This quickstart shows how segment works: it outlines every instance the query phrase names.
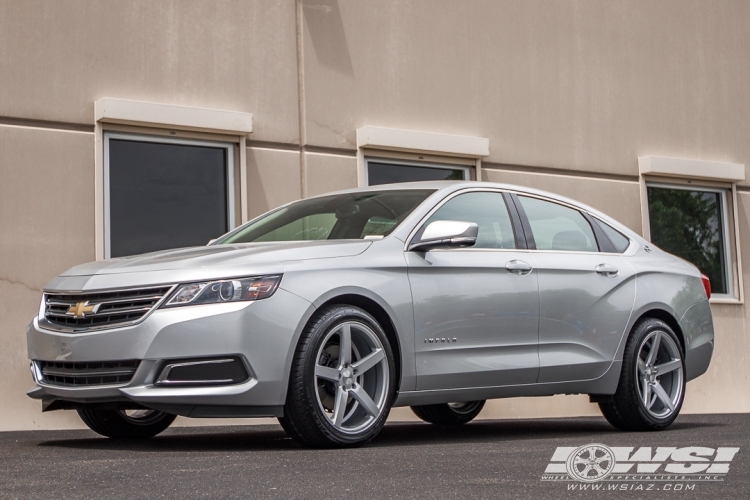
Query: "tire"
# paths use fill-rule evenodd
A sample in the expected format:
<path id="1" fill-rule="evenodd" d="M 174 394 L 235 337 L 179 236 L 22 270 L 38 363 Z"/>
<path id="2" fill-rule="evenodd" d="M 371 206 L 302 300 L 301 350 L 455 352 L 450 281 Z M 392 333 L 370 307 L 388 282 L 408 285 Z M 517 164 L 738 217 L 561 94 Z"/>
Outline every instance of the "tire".
<path id="1" fill-rule="evenodd" d="M 177 416 L 153 410 L 136 410 L 132 413 L 122 410 L 106 410 L 78 409 L 77 411 L 80 417 L 89 428 L 100 435 L 115 439 L 145 439 L 155 436 L 168 428 Z"/>
<path id="2" fill-rule="evenodd" d="M 653 431 L 665 429 L 675 421 L 683 404 L 685 391 L 685 371 L 683 351 L 679 339 L 671 328 L 663 321 L 652 318 L 644 318 L 635 325 L 627 341 L 623 358 L 623 365 L 617 390 L 612 398 L 598 403 L 605 418 L 616 428 L 625 431 Z M 654 341 L 657 346 L 654 359 L 652 360 Z"/>
<path id="3" fill-rule="evenodd" d="M 364 310 L 350 305 L 334 305 L 322 309 L 311 319 L 302 334 L 292 362 L 288 392 L 283 417 L 278 419 L 283 428 L 293 439 L 306 446 L 319 448 L 348 447 L 360 446 L 370 441 L 379 433 L 387 418 L 396 390 L 395 360 L 387 336 L 376 320 Z M 349 348 L 342 351 L 342 345 L 347 346 L 345 338 L 349 339 Z"/>
<path id="4" fill-rule="evenodd" d="M 486 401 L 482 400 L 478 401 L 459 403 L 451 403 L 416 406 L 412 406 L 411 409 L 415 415 L 425 422 L 440 425 L 458 425 L 465 424 L 471 421 L 480 413 Z"/>

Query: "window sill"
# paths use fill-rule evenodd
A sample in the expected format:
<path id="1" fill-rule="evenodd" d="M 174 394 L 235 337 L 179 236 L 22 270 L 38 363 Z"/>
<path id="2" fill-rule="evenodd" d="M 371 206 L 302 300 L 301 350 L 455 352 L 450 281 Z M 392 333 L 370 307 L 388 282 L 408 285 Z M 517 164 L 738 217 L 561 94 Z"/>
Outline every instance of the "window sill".
<path id="1" fill-rule="evenodd" d="M 743 305 L 745 302 L 735 298 L 726 298 L 720 297 L 722 298 L 710 298 L 709 301 L 710 304 L 734 305 Z"/>

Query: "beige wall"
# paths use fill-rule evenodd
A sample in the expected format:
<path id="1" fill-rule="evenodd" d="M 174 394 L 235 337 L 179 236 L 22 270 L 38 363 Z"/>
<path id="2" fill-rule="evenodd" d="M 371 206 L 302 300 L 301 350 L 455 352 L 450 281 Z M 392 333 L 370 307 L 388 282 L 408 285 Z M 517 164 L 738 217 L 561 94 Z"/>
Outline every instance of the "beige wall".
<path id="1" fill-rule="evenodd" d="M 73 0 L 62 2 L 44 0 L 0 1 L 0 89 L 0 116 L 5 116 L 93 125 L 95 101 L 103 96 L 189 106 L 252 112 L 257 115 L 253 139 L 294 143 L 298 141 L 298 121 L 295 4 L 290 0 L 221 0 L 217 1 L 179 0 L 122 2 L 117 0 Z"/>
<path id="2" fill-rule="evenodd" d="M 253 218 L 281 205 L 299 199 L 301 195 L 300 156 L 299 151 L 290 151 L 251 147 L 247 149 L 247 161 L 248 183 L 247 187 L 249 218 Z"/>
<path id="3" fill-rule="evenodd" d="M 353 188 L 357 187 L 356 158 L 329 154 L 306 153 L 307 181 L 307 195 L 312 196 L 332 191 Z"/>
<path id="4" fill-rule="evenodd" d="M 750 163 L 750 148 L 745 126 L 750 107 L 750 86 L 746 85 L 746 70 L 750 65 L 750 4 L 743 0 L 707 2 L 703 0 L 584 0 L 562 1 L 538 0 L 396 0 L 377 2 L 351 2 L 331 0 L 304 0 L 306 122 L 308 142 L 321 146 L 353 148 L 356 127 L 371 125 L 490 137 L 490 162 L 637 175 L 637 156 L 652 154 Z"/>
<path id="5" fill-rule="evenodd" d="M 557 192 L 598 208 L 640 232 L 641 224 L 637 156 L 656 155 L 750 163 L 750 87 L 745 83 L 750 59 L 750 3 L 740 0 L 621 0 L 613 3 L 596 0 L 383 0 L 370 3 L 330 0 L 197 1 L 0 1 L 0 220 L 0 429 L 81 427 L 71 412 L 40 413 L 39 404 L 23 395 L 31 384 L 25 350 L 25 326 L 37 310 L 43 283 L 66 268 L 94 258 L 94 100 L 109 97 L 254 113 L 254 128 L 246 149 L 248 213 L 251 217 L 299 197 L 357 186 L 356 128 L 369 125 L 490 138 L 490 157 L 483 159 L 483 180 L 520 184 Z M 689 384 L 685 412 L 750 412 L 748 312 L 744 305 L 715 305 L 716 353 L 708 374 Z M 490 402 L 482 416 L 493 418 L 598 414 L 585 396 L 558 396 L 551 398 L 521 398 Z M 750 189 L 739 193 L 739 223 L 746 284 L 750 279 Z M 397 409 L 391 418 L 413 419 L 408 409 Z"/>
<path id="6" fill-rule="evenodd" d="M 25 392 L 33 386 L 26 353 L 25 330 L 28 323 L 39 310 L 42 288 L 49 279 L 75 264 L 93 259 L 93 222 L 94 216 L 93 169 L 93 134 L 0 125 L 0 429 L 32 428 L 62 425 L 67 426 L 74 422 L 74 415 L 41 414 L 39 403 L 26 397 Z"/>

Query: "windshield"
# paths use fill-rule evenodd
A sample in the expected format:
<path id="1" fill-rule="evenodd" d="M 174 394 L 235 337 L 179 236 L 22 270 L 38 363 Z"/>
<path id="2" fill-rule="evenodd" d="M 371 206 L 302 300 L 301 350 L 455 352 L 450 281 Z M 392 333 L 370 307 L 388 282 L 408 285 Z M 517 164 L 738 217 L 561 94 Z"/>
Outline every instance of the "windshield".
<path id="1" fill-rule="evenodd" d="M 220 239 L 216 244 L 225 244 L 262 242 L 357 239 L 376 239 L 384 237 L 394 230 L 415 208 L 435 190 L 416 189 L 410 190 L 370 191 L 327 196 L 299 201 L 281 209 L 270 213 L 250 224 Z"/>

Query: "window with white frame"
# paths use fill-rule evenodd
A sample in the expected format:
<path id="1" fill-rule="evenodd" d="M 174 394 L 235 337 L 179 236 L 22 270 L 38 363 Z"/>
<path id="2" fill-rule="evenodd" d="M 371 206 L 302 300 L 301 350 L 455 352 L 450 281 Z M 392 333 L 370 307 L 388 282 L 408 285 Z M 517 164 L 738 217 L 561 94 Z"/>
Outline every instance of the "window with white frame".
<path id="1" fill-rule="evenodd" d="M 167 249 L 202 245 L 234 228 L 234 174 L 233 145 L 228 143 L 178 139 L 117 133 L 104 133 L 104 202 L 105 258 L 126 256 Z"/>
<path id="2" fill-rule="evenodd" d="M 729 190 L 725 189 L 690 185 L 647 183 L 648 211 L 648 220 L 651 241 L 660 248 L 692 263 L 711 279 L 712 295 L 731 297 L 733 284 L 731 262 L 728 199 Z"/>
<path id="3" fill-rule="evenodd" d="M 399 160 L 372 158 L 366 158 L 366 182 L 370 186 L 395 183 L 440 180 L 470 180 L 470 172 L 468 167 L 446 164 L 418 162 Z"/>

